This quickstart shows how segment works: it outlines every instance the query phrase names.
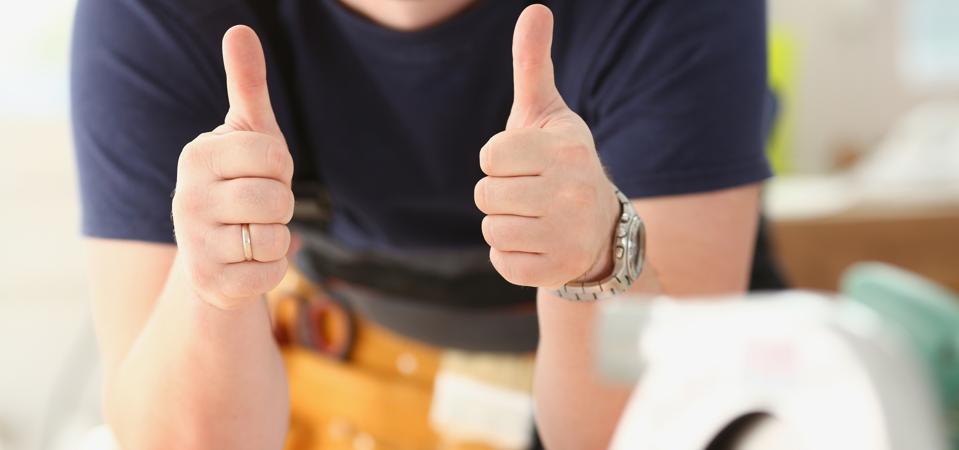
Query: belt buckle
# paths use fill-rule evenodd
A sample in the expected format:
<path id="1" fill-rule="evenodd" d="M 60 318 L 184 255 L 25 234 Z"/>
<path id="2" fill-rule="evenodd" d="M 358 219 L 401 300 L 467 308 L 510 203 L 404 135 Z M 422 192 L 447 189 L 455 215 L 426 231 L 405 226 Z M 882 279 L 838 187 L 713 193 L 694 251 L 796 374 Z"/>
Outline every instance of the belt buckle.
<path id="1" fill-rule="evenodd" d="M 354 345 L 356 330 L 354 314 L 346 303 L 319 286 L 312 285 L 309 289 L 299 289 L 284 292 L 271 298 L 271 308 L 273 319 L 273 331 L 275 339 L 280 346 L 297 346 L 305 348 L 324 357 L 339 361 L 347 360 Z"/>
<path id="2" fill-rule="evenodd" d="M 297 323 L 299 342 L 304 346 L 321 355 L 339 361 L 344 361 L 348 359 L 354 343 L 356 330 L 354 316 L 348 305 L 320 287 L 314 295 L 307 297 L 299 297 Z"/>

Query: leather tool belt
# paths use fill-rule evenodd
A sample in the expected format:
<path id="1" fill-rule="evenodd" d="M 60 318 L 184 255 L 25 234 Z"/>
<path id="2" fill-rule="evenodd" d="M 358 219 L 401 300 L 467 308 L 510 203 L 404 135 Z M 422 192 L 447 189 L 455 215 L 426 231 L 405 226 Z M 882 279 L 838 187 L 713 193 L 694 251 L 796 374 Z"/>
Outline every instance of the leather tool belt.
<path id="1" fill-rule="evenodd" d="M 530 399 L 533 354 L 462 352 L 427 345 L 399 335 L 354 313 L 348 301 L 331 293 L 341 281 L 331 278 L 321 286 L 311 282 L 296 269 L 291 269 L 284 281 L 268 295 L 276 337 L 282 348 L 289 380 L 291 400 L 291 425 L 286 448 L 290 450 L 384 449 L 389 450 L 467 449 L 486 450 L 536 448 Z"/>
<path id="2" fill-rule="evenodd" d="M 325 285 L 328 295 L 363 317 L 400 335 L 438 346 L 476 352 L 525 353 L 535 351 L 538 341 L 538 326 L 535 308 L 535 289 L 513 285 L 503 280 L 490 263 L 488 247 L 471 248 L 408 250 L 401 252 L 356 251 L 345 247 L 315 228 L 296 228 L 304 247 L 297 257 L 297 265 L 308 280 Z"/>

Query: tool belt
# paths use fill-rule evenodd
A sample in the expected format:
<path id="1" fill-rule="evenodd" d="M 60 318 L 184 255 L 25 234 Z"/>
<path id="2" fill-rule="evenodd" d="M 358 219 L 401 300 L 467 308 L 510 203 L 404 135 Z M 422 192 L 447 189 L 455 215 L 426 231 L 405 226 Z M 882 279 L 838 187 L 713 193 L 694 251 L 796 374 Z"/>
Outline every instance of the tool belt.
<path id="1" fill-rule="evenodd" d="M 424 249 L 399 252 L 359 251 L 346 247 L 316 228 L 298 227 L 296 231 L 301 238 L 303 250 L 297 254 L 296 265 L 308 280 L 331 280 L 326 289 L 359 315 L 400 335 L 438 346 L 476 352 L 526 353 L 535 351 L 538 341 L 538 326 L 535 308 L 535 289 L 509 284 L 497 273 L 490 262 L 487 248 Z"/>
<path id="2" fill-rule="evenodd" d="M 322 286 L 311 282 L 296 269 L 291 269 L 281 284 L 268 295 L 276 338 L 281 346 L 289 380 L 291 403 L 291 421 L 286 450 L 380 449 L 385 450 L 474 450 L 525 449 L 535 447 L 530 396 L 533 354 L 494 354 L 444 350 L 400 336 L 353 313 L 348 303 L 335 294 L 339 280 L 331 279 Z"/>

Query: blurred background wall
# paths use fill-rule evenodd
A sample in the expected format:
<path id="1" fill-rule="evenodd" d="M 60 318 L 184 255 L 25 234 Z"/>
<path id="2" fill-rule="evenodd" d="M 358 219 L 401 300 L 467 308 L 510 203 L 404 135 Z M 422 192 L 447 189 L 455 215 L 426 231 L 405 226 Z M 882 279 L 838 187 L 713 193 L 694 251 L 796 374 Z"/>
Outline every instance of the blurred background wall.
<path id="1" fill-rule="evenodd" d="M 0 181 L 0 313 L 0 449 L 39 449 L 44 419 L 55 417 L 75 406 L 72 401 L 80 398 L 88 373 L 78 369 L 94 367 L 95 359 L 87 316 L 87 297 L 83 274 L 82 248 L 77 233 L 78 212 L 67 113 L 67 49 L 74 0 L 45 0 L 36 2 L 0 2 L 0 155 L 3 171 Z M 71 364 L 70 356 L 89 363 L 81 365 Z M 71 379 L 82 382 L 70 385 L 57 380 Z"/>
<path id="2" fill-rule="evenodd" d="M 773 240 L 787 277 L 797 287 L 835 290 L 840 272 L 858 260 L 883 260 L 916 271 L 957 289 L 959 284 L 959 114 L 959 1 L 943 0 L 770 0 L 771 72 L 783 109 L 771 149 L 779 176 L 768 185 L 765 194 L 766 212 L 771 218 Z"/>
<path id="3" fill-rule="evenodd" d="M 927 4 L 930 9 L 939 3 L 946 4 L 948 11 L 955 11 L 955 7 L 947 7 L 950 0 L 769 0 L 769 15 L 772 28 L 782 31 L 795 40 L 795 79 L 797 95 L 792 106 L 795 123 L 790 147 L 794 150 L 792 162 L 796 171 L 808 173 L 820 173 L 832 170 L 845 152 L 867 152 L 883 138 L 898 119 L 912 107 L 930 99 L 942 100 L 959 96 L 959 78 L 948 78 L 937 80 L 921 80 L 909 69 L 911 46 L 917 4 Z M 953 23 L 959 23 L 959 17 L 953 17 Z"/>
<path id="4" fill-rule="evenodd" d="M 785 118 L 783 181 L 805 175 L 814 181 L 768 190 L 767 199 L 787 270 L 800 285 L 829 289 L 834 275 L 852 259 L 894 259 L 945 280 L 959 269 L 950 265 L 951 244 L 938 242 L 956 234 L 950 230 L 959 214 L 954 206 L 931 206 L 918 213 L 904 207 L 870 215 L 841 219 L 849 205 L 825 210 L 816 207 L 832 203 L 852 190 L 851 184 L 823 176 L 854 165 L 853 161 L 876 151 L 910 109 L 930 99 L 941 101 L 959 98 L 959 78 L 924 66 L 930 57 L 916 54 L 916 10 L 939 8 L 951 24 L 959 24 L 953 0 L 770 0 L 770 23 L 788 51 L 789 92 L 780 99 Z M 82 248 L 78 233 L 78 215 L 68 121 L 67 58 L 73 0 L 45 0 L 41 2 L 6 2 L 0 5 L 0 149 L 5 171 L 0 180 L 0 244 L 0 450 L 37 449 L 43 442 L 65 449 L 85 427 L 96 422 L 95 349 L 88 322 Z M 898 241 L 904 233 L 926 237 L 895 246 L 893 255 L 874 251 L 885 243 Z M 844 257 L 824 265 L 822 254 L 803 250 L 841 248 Z M 946 38 L 937 45 L 951 47 L 959 57 L 959 43 Z M 927 246 L 939 247 L 933 258 L 928 257 Z M 942 189 L 932 186 L 919 193 Z"/>

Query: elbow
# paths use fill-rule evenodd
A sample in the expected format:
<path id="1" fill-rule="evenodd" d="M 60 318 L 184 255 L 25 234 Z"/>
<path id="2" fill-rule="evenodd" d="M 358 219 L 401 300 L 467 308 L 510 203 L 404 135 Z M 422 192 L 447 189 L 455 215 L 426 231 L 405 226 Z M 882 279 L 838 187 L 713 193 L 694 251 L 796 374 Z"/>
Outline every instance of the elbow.
<path id="1" fill-rule="evenodd" d="M 145 407 L 143 403 L 136 404 L 111 401 L 111 396 L 104 396 L 103 409 L 107 424 L 117 449 L 158 450 L 208 450 L 212 449 L 257 450 L 282 450 L 285 441 L 288 421 L 272 423 L 263 423 L 255 427 L 244 426 L 240 427 L 230 421 L 231 414 L 227 413 L 220 415 L 198 410 L 191 412 L 186 408 L 175 414 L 167 414 L 155 408 Z"/>
<path id="2" fill-rule="evenodd" d="M 160 450 L 176 449 L 181 450 L 199 450 L 222 449 L 226 448 L 238 450 L 248 449 L 265 450 L 281 450 L 283 446 L 285 435 L 273 433 L 272 437 L 260 432 L 259 436 L 253 435 L 249 429 L 232 435 L 214 424 L 197 422 L 178 428 L 163 426 L 152 427 L 147 424 L 134 427 L 116 427 L 112 422 L 108 425 L 117 449 Z"/>

